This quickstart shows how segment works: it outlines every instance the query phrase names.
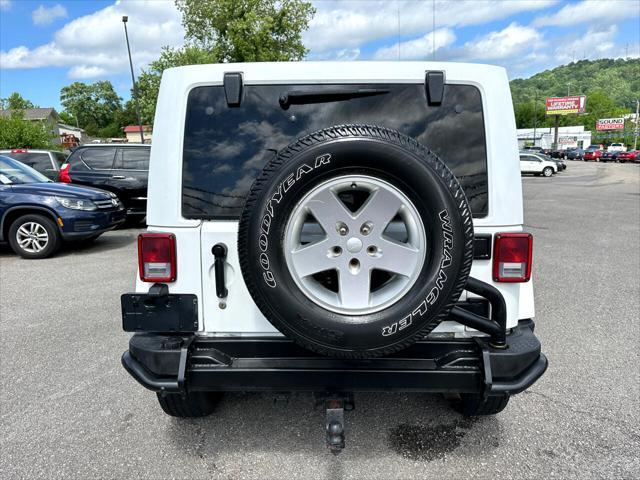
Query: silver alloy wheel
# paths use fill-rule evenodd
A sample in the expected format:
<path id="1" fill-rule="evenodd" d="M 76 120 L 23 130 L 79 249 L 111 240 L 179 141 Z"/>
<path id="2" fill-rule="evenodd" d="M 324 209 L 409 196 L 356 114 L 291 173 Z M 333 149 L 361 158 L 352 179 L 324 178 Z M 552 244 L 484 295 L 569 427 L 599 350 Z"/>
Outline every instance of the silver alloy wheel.
<path id="1" fill-rule="evenodd" d="M 49 242 L 49 236 L 44 226 L 36 222 L 26 222 L 17 229 L 16 234 L 16 239 L 19 246 L 25 251 L 31 253 L 38 253 L 45 249 Z"/>
<path id="2" fill-rule="evenodd" d="M 546 177 L 548 177 L 552 176 L 553 172 L 552 168 L 550 167 L 545 167 L 543 171 L 543 175 Z"/>
<path id="3" fill-rule="evenodd" d="M 284 248 L 287 266 L 296 284 L 311 301 L 333 312 L 351 315 L 363 315 L 382 310 L 400 300 L 416 282 L 426 257 L 426 236 L 424 226 L 416 208 L 404 193 L 386 181 L 363 175 L 346 175 L 331 179 L 319 185 L 305 195 L 294 208 L 285 228 Z M 322 272 L 336 272 L 338 286 L 319 280 L 317 276 Z M 383 272 L 382 280 L 378 286 L 372 282 L 372 274 L 376 271 Z M 347 206 L 345 198 L 362 198 L 362 204 Z"/>

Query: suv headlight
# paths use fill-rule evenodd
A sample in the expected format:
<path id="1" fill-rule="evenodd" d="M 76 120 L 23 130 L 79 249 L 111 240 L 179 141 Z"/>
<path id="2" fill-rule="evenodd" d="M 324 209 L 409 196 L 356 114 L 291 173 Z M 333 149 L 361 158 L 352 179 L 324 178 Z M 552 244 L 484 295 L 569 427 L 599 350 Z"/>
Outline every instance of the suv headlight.
<path id="1" fill-rule="evenodd" d="M 56 199 L 63 207 L 71 209 L 88 211 L 92 211 L 97 210 L 96 206 L 92 201 L 84 199 L 79 199 L 64 197 L 59 197 L 55 196 Z"/>

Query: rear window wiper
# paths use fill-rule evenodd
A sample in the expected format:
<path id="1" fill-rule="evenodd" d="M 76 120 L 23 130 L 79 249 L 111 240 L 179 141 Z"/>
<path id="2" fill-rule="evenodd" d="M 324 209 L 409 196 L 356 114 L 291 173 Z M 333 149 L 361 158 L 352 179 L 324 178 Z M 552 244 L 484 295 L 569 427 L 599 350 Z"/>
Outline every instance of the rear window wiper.
<path id="1" fill-rule="evenodd" d="M 353 89 L 332 89 L 324 88 L 316 90 L 292 90 L 280 96 L 279 103 L 282 109 L 286 110 L 291 105 L 297 105 L 312 104 L 347 100 L 355 98 L 359 98 L 380 95 L 389 93 L 388 89 L 365 89 L 361 88 Z"/>

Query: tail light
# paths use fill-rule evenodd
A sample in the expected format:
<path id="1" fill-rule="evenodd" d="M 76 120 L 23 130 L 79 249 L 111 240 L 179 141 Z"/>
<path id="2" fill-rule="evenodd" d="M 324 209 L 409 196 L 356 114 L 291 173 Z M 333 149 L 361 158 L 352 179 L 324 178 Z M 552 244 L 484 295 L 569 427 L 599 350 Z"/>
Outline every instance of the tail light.
<path id="1" fill-rule="evenodd" d="M 13 149 L 12 148 L 11 153 L 28 153 L 28 150 L 26 149 Z"/>
<path id="2" fill-rule="evenodd" d="M 69 173 L 69 163 L 66 163 L 61 166 L 59 173 L 59 181 L 65 183 L 72 183 L 72 180 Z"/>
<path id="3" fill-rule="evenodd" d="M 532 253 L 532 245 L 533 239 L 531 234 L 527 233 L 499 233 L 495 235 L 493 269 L 493 279 L 497 282 L 525 282 L 529 281 L 531 275 Z"/>
<path id="4" fill-rule="evenodd" d="M 176 280 L 177 272 L 175 238 L 174 234 L 156 233 L 143 233 L 138 236 L 138 254 L 140 278 L 145 282 L 172 282 Z"/>

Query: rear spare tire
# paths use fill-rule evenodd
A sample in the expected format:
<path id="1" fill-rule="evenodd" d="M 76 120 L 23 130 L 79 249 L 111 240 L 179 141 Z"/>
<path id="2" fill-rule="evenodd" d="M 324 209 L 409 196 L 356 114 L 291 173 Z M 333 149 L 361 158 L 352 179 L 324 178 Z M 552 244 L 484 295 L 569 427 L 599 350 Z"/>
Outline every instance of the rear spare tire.
<path id="1" fill-rule="evenodd" d="M 348 358 L 362 358 L 391 354 L 424 337 L 443 320 L 464 289 L 471 266 L 473 254 L 473 223 L 467 200 L 456 178 L 439 158 L 416 141 L 395 131 L 376 126 L 346 125 L 318 131 L 291 144 L 267 164 L 252 186 L 240 220 L 238 246 L 242 273 L 250 294 L 266 318 L 283 333 L 306 348 L 324 354 Z"/>

